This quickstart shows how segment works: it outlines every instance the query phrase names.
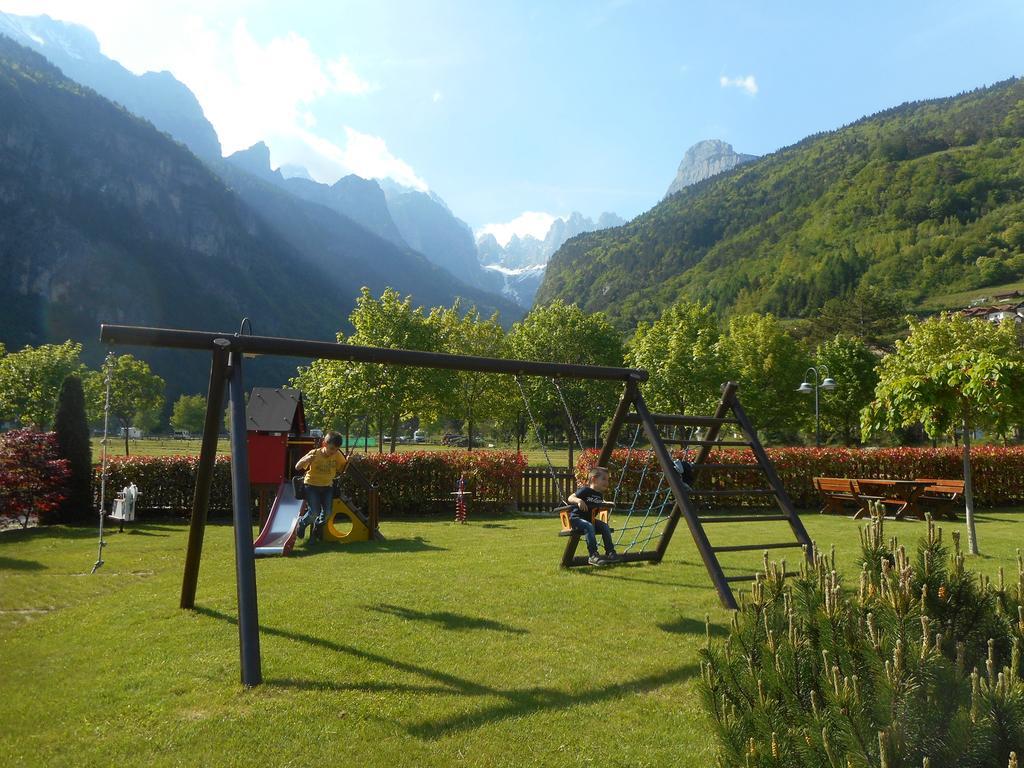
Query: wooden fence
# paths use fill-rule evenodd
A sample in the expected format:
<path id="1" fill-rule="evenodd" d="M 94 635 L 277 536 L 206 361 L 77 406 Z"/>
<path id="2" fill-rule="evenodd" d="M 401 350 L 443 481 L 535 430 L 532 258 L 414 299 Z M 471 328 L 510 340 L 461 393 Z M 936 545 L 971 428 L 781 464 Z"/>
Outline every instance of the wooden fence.
<path id="1" fill-rule="evenodd" d="M 554 479 L 547 467 L 536 467 L 530 466 L 523 472 L 517 501 L 518 509 L 522 511 L 550 511 L 563 502 L 564 496 L 575 491 L 575 481 L 573 473 L 566 468 L 555 468 Z"/>

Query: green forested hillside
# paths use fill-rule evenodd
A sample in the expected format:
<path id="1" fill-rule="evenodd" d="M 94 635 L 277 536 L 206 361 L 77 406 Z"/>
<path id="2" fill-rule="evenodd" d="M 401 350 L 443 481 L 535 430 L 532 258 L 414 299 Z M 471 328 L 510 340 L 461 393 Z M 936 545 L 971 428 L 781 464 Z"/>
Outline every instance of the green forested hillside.
<path id="1" fill-rule="evenodd" d="M 536 301 L 543 304 L 559 297 L 576 301 L 589 310 L 606 309 L 626 329 L 638 320 L 651 318 L 680 297 L 709 301 L 722 313 L 761 311 L 785 317 L 806 317 L 828 300 L 866 281 L 902 294 L 909 305 L 924 303 L 930 296 L 1014 281 L 1024 275 L 1024 81 L 1015 79 L 956 97 L 902 105 L 830 133 L 812 136 L 793 146 L 677 193 L 623 227 L 584 235 L 567 242 L 552 259 Z"/>

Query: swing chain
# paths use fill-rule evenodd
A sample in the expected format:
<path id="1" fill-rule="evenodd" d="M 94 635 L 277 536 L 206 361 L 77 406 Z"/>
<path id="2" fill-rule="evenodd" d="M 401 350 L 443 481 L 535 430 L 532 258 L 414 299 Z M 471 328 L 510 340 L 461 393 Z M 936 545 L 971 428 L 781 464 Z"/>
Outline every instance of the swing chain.
<path id="1" fill-rule="evenodd" d="M 106 543 L 104 539 L 105 495 L 108 472 L 108 455 L 107 450 L 109 430 L 111 387 L 115 356 L 113 352 L 109 352 L 104 360 L 105 378 L 105 392 L 103 437 L 101 441 L 101 457 L 100 492 L 98 512 L 99 518 L 99 535 L 97 559 L 92 568 L 91 573 L 95 573 L 104 563 L 102 556 L 104 547 Z"/>
<path id="2" fill-rule="evenodd" d="M 552 376 L 551 381 L 559 397 L 566 415 L 569 424 L 575 436 L 581 451 L 585 450 L 581 437 L 570 411 L 562 390 L 556 378 Z"/>
<path id="3" fill-rule="evenodd" d="M 569 494 L 565 493 L 565 487 L 558 477 L 556 473 L 545 444 L 541 437 L 537 422 L 532 412 L 527 395 L 519 374 L 517 374 L 513 377 L 518 387 L 536 438 L 541 448 L 551 477 L 554 485 L 562 491 L 562 501 L 565 502 Z"/>

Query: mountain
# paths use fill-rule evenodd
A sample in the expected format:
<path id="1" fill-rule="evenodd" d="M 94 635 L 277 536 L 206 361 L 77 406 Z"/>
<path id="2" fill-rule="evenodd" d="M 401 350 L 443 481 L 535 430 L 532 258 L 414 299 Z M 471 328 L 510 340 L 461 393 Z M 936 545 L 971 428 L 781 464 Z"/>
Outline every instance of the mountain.
<path id="1" fill-rule="evenodd" d="M 383 191 L 390 214 L 403 240 L 412 248 L 468 284 L 493 289 L 494 283 L 482 270 L 477 257 L 477 251 L 472 231 L 466 223 L 454 216 L 442 199 L 433 193 L 424 192 L 401 185 L 389 179 L 380 179 L 379 183 Z"/>
<path id="2" fill-rule="evenodd" d="M 304 167 L 293 164 L 285 164 L 278 169 L 284 178 L 288 179 L 293 178 L 297 178 L 314 181 L 308 170 Z"/>
<path id="3" fill-rule="evenodd" d="M 41 56 L 0 35 L 0 274 L 0 340 L 9 348 L 70 338 L 85 343 L 87 359 L 95 364 L 103 354 L 96 340 L 100 321 L 230 331 L 244 314 L 252 318 L 256 333 L 330 339 L 343 324 L 361 285 L 379 292 L 388 284 L 426 304 L 449 304 L 458 296 L 486 311 L 500 310 L 508 323 L 521 313 L 511 302 L 464 285 L 411 249 L 398 247 L 329 208 L 300 199 L 280 188 L 268 165 L 263 179 L 260 150 L 208 165 L 147 122 L 68 79 Z M 205 357 L 149 349 L 141 353 L 168 382 L 169 396 L 205 388 L 209 362 Z M 294 360 L 258 360 L 249 375 L 276 384 L 294 372 Z"/>
<path id="4" fill-rule="evenodd" d="M 87 360 L 96 364 L 104 354 L 97 340 L 100 322 L 233 330 L 243 315 L 251 316 L 259 333 L 331 338 L 339 321 L 295 287 L 295 274 L 303 274 L 303 285 L 331 285 L 332 276 L 294 250 L 194 155 L 143 120 L 68 79 L 41 56 L 0 35 L 0 251 L 0 339 L 10 348 L 69 339 L 85 343 Z M 151 350 L 141 353 L 169 383 L 169 394 L 204 390 L 209 363 L 205 356 Z M 279 381 L 295 363 L 279 360 L 277 365 L 261 363 L 263 371 L 274 370 Z"/>
<path id="5" fill-rule="evenodd" d="M 343 177 L 333 185 L 322 184 L 301 175 L 285 176 L 282 168 L 272 169 L 269 147 L 262 141 L 250 147 L 234 153 L 227 158 L 227 163 L 236 167 L 255 177 L 268 182 L 304 200 L 332 210 L 403 249 L 409 248 L 397 229 L 388 209 L 384 194 L 377 182 L 350 175 Z"/>
<path id="6" fill-rule="evenodd" d="M 450 305 L 457 297 L 468 305 L 476 305 L 485 315 L 499 311 L 503 322 L 509 323 L 521 317 L 522 309 L 508 299 L 467 284 L 406 245 L 398 245 L 376 234 L 331 206 L 323 205 L 293 194 L 291 185 L 283 185 L 279 172 L 270 170 L 268 154 L 266 164 L 256 167 L 249 162 L 258 151 L 247 150 L 244 164 L 232 155 L 213 168 L 224 180 L 285 242 L 313 264 L 331 276 L 325 284 L 309 283 L 301 273 L 293 275 L 291 290 L 312 291 L 321 296 L 321 310 L 336 318 L 335 325 L 342 324 L 361 286 L 367 286 L 377 295 L 389 286 L 403 294 L 412 294 L 416 302 L 429 306 Z"/>
<path id="7" fill-rule="evenodd" d="M 495 280 L 499 281 L 498 287 L 501 292 L 524 307 L 530 307 L 543 278 L 546 265 L 549 259 L 565 241 L 582 233 L 622 225 L 625 221 L 613 213 L 602 213 L 595 222 L 576 211 L 565 218 L 555 218 L 542 241 L 528 234 L 522 237 L 514 234 L 503 248 L 492 234 L 486 233 L 477 238 L 477 249 L 479 261 Z"/>
<path id="8" fill-rule="evenodd" d="M 499 264 L 486 264 L 482 267 L 491 276 L 501 293 L 521 307 L 528 308 L 532 306 L 536 292 L 542 281 L 545 269 L 544 264 L 512 268 L 505 267 Z"/>
<path id="9" fill-rule="evenodd" d="M 783 317 L 810 317 L 828 298 L 844 295 L 862 283 L 872 284 L 915 304 L 931 295 L 1007 283 L 1024 275 L 1024 81 L 1014 79 L 958 96 L 901 105 L 828 133 L 810 136 L 797 144 L 680 190 L 623 227 L 583 235 L 567 242 L 550 261 L 536 301 L 542 303 L 571 294 L 585 309 L 608 309 L 622 329 L 657 316 L 664 307 L 682 298 L 711 302 L 720 313 L 771 312 Z"/>
<path id="10" fill-rule="evenodd" d="M 86 27 L 54 20 L 47 16 L 25 17 L 0 12 L 0 33 L 41 54 L 60 69 L 67 77 L 100 93 L 125 107 L 128 111 L 149 121 L 157 128 L 182 142 L 202 159 L 216 159 L 221 157 L 221 148 L 216 132 L 206 118 L 198 101 L 190 90 L 168 72 L 150 72 L 137 76 L 102 54 L 96 36 Z"/>
<path id="11" fill-rule="evenodd" d="M 100 52 L 95 36 L 86 28 L 52 20 L 47 17 L 19 17 L 0 15 L 0 31 L 16 34 L 55 63 L 83 74 L 101 95 L 126 102 L 125 96 L 147 95 L 148 101 L 136 99 L 132 103 L 150 106 L 166 102 L 168 113 L 163 125 L 158 124 L 155 109 L 141 115 L 193 149 L 188 128 L 197 114 L 216 145 L 216 152 L 196 152 L 213 170 L 236 185 L 243 197 L 284 235 L 284 241 L 333 272 L 342 264 L 346 264 L 342 296 L 353 296 L 361 284 L 381 290 L 386 284 L 414 295 L 419 302 L 448 304 L 458 296 L 486 311 L 501 310 L 508 322 L 520 315 L 520 307 L 500 296 L 501 280 L 488 279 L 474 259 L 465 280 L 460 280 L 417 254 L 413 254 L 392 220 L 383 192 L 377 182 L 350 175 L 331 185 L 314 182 L 305 169 L 272 169 L 269 147 L 262 141 L 223 160 L 215 131 L 204 118 L 193 93 L 167 73 L 136 76 Z M 146 91 L 155 78 L 172 80 L 178 101 L 168 100 L 165 90 Z M 259 179 L 310 205 L 296 206 L 294 201 L 270 194 L 265 188 L 251 182 Z M 320 222 L 315 232 L 300 232 L 295 221 Z M 291 222 L 279 215 L 284 209 L 294 213 Z M 269 198 L 277 201 L 275 209 L 265 207 Z M 326 214 L 323 208 L 335 212 L 335 219 Z M 325 231 L 330 231 L 332 239 L 325 240 Z"/>
<path id="12" fill-rule="evenodd" d="M 756 155 L 735 153 L 732 145 L 720 140 L 714 139 L 701 141 L 693 145 L 686 151 L 677 171 L 676 177 L 670 185 L 665 196 L 670 196 L 680 190 L 723 172 L 730 170 L 738 165 L 758 159 Z"/>

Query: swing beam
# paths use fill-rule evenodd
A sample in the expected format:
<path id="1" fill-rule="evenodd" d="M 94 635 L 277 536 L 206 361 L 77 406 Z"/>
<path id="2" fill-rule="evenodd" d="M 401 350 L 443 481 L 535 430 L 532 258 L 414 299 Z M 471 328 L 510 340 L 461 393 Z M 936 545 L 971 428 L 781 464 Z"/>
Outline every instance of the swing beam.
<path id="1" fill-rule="evenodd" d="M 636 392 L 637 383 L 648 380 L 647 371 L 636 369 L 458 355 L 411 350 L 379 348 L 309 340 L 122 325 L 101 324 L 100 339 L 106 344 L 206 351 L 212 356 L 206 415 L 192 511 L 180 602 L 180 608 L 191 610 L 194 606 L 224 394 L 227 388 L 231 418 L 232 496 L 238 606 L 241 683 L 249 688 L 262 682 L 257 595 L 248 480 L 244 393 L 242 381 L 243 357 L 260 355 L 323 359 L 487 373 L 582 379 L 623 381 L 628 392 Z M 619 407 L 612 445 L 624 414 Z M 611 449 L 606 446 L 601 459 L 606 461 Z"/>

